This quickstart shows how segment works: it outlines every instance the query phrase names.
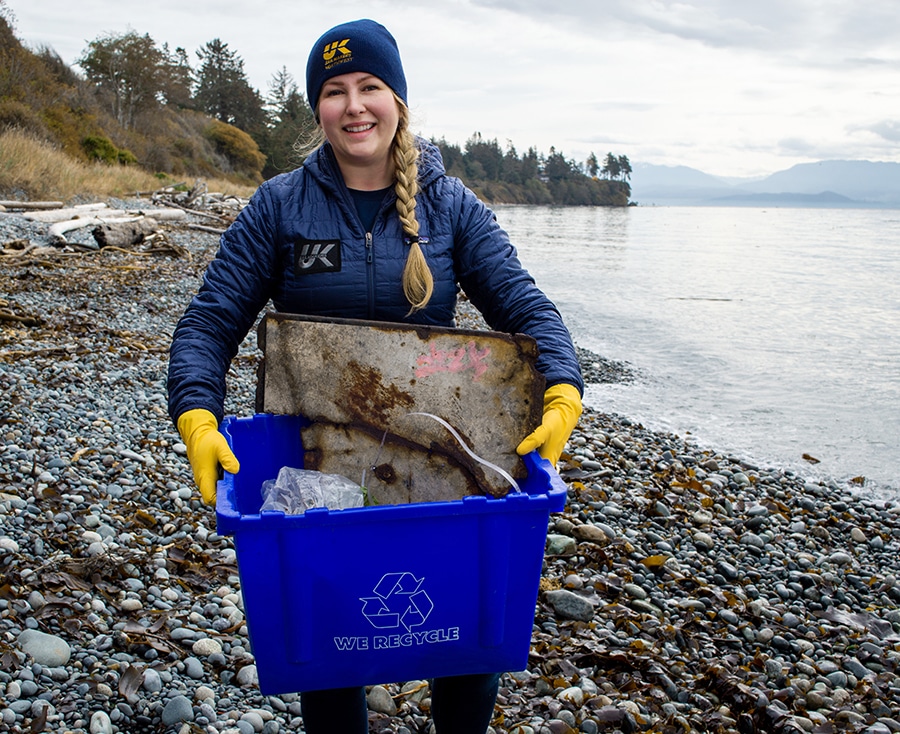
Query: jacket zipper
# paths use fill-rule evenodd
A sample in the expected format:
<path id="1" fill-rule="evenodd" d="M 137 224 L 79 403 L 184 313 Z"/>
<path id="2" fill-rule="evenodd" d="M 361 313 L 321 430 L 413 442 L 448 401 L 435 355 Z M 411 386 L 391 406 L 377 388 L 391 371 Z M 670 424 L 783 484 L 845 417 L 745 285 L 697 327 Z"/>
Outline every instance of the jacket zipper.
<path id="1" fill-rule="evenodd" d="M 373 237 L 371 232 L 366 232 L 365 237 L 366 258 L 368 307 L 369 320 L 374 319 L 375 307 L 374 270 L 373 243 Z"/>

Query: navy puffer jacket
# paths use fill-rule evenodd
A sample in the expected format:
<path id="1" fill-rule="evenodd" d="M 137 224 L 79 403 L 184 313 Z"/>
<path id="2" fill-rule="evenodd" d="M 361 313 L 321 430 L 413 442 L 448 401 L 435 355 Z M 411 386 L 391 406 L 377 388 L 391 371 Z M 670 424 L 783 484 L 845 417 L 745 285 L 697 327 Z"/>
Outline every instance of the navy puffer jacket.
<path id="1" fill-rule="evenodd" d="M 207 270 L 201 287 L 176 327 L 170 353 L 168 384 L 170 414 L 173 420 L 189 410 L 203 407 L 222 419 L 226 373 L 239 345 L 270 298 L 278 311 L 308 315 L 452 326 L 460 285 L 494 331 L 528 334 L 537 340 L 540 353 L 537 365 L 549 385 L 563 382 L 584 388 L 572 341 L 555 306 L 535 285 L 494 216 L 458 179 L 446 176 L 438 148 L 420 138 L 420 190 L 416 198 L 422 248 L 434 278 L 434 293 L 427 307 L 411 315 L 400 282 L 409 249 L 395 208 L 393 191 L 386 197 L 370 233 L 364 230 L 328 143 L 312 154 L 301 168 L 264 182 L 221 240 L 219 251 Z"/>

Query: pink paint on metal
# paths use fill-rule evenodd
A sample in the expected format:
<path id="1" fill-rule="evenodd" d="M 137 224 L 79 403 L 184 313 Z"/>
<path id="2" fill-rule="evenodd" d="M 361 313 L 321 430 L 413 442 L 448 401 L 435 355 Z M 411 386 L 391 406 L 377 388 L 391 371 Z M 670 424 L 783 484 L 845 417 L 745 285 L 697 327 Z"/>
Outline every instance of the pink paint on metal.
<path id="1" fill-rule="evenodd" d="M 487 358 L 491 352 L 490 346 L 479 351 L 475 342 L 471 341 L 464 346 L 450 350 L 442 350 L 437 348 L 434 343 L 430 344 L 430 352 L 420 355 L 416 361 L 418 366 L 415 371 L 416 377 L 423 378 L 435 374 L 445 372 L 457 374 L 469 370 L 475 374 L 473 378 L 476 382 L 488 369 Z"/>

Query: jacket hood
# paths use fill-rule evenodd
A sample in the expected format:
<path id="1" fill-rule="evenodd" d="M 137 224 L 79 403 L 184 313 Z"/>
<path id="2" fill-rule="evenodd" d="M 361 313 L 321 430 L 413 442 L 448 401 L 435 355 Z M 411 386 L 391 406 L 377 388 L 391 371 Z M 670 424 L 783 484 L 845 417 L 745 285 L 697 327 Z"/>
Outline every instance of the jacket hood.
<path id="1" fill-rule="evenodd" d="M 420 185 L 426 185 L 436 178 L 444 175 L 446 171 L 440 151 L 436 145 L 429 141 L 417 136 L 416 143 L 420 149 L 419 168 L 419 173 Z"/>

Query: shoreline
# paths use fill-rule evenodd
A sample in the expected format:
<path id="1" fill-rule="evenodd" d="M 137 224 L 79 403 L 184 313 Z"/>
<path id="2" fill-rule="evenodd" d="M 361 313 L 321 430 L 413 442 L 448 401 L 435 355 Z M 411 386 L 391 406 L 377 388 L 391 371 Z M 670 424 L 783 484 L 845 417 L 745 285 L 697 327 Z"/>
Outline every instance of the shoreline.
<path id="1" fill-rule="evenodd" d="M 0 264 L 7 287 L 5 309 L 30 319 L 0 323 L 0 574 L 0 632 L 5 663 L 0 670 L 0 732 L 24 730 L 42 716 L 51 730 L 78 732 L 208 731 L 246 734 L 300 729 L 298 696 L 261 697 L 245 628 L 231 540 L 216 535 L 213 510 L 199 504 L 179 438 L 165 411 L 166 356 L 171 332 L 218 243 L 213 234 L 168 227 L 164 237 L 186 256 L 94 252 L 46 263 Z M 528 670 L 504 674 L 493 729 L 498 733 L 861 731 L 877 734 L 900 730 L 900 505 L 855 495 L 847 489 L 769 469 L 590 408 L 582 416 L 559 467 L 570 491 L 565 512 L 552 516 Z M 375 686 L 369 693 L 372 731 L 427 732 L 429 703 L 427 682 L 409 681 Z M 258 353 L 252 331 L 229 372 L 226 412 L 245 415 L 252 411 Z M 0 218 L 0 243 L 16 238 L 44 244 L 44 227 L 10 216 Z M 594 379 L 625 379 L 627 367 L 579 350 Z M 460 326 L 472 327 L 462 307 Z"/>

